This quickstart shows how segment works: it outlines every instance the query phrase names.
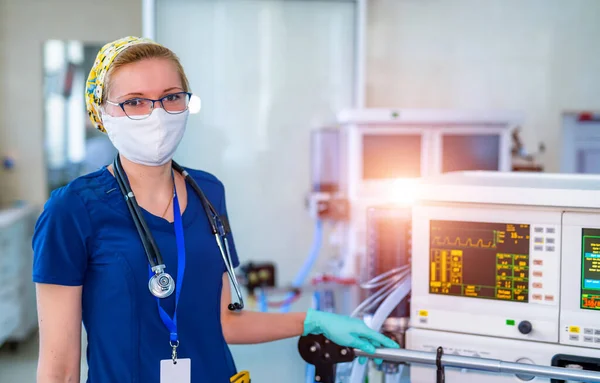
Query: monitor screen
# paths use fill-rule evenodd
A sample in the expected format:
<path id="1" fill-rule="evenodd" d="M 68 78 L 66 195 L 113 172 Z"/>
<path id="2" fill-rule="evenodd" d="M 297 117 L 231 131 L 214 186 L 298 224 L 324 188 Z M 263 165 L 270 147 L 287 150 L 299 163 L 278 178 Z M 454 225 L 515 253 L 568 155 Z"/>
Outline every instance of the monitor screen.
<path id="1" fill-rule="evenodd" d="M 519 302 L 528 302 L 529 278 L 529 260 L 530 226 L 526 224 L 491 223 L 431 220 L 430 225 L 430 294 L 436 294 L 500 300 Z"/>
<path id="2" fill-rule="evenodd" d="M 421 177 L 421 144 L 422 136 L 419 134 L 412 135 L 398 134 L 389 134 L 385 135 L 373 134 L 366 134 L 362 136 L 363 144 L 363 179 L 413 178 Z"/>
<path id="3" fill-rule="evenodd" d="M 442 172 L 462 171 L 473 170 L 499 170 L 500 152 L 500 135 L 474 135 L 444 134 L 442 137 Z"/>
<path id="4" fill-rule="evenodd" d="M 600 229 L 588 229 L 584 228 L 582 231 L 582 262 L 581 285 L 581 309 L 600 310 Z"/>

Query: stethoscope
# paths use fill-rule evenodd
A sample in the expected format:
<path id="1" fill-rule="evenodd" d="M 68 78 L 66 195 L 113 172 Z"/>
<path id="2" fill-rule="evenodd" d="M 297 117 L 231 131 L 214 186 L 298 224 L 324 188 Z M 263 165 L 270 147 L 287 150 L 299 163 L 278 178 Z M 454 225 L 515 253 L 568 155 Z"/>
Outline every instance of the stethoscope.
<path id="1" fill-rule="evenodd" d="M 113 163 L 115 177 L 126 202 L 143 245 L 151 269 L 154 273 L 148 283 L 149 290 L 156 298 L 167 298 L 175 291 L 175 282 L 171 276 L 165 272 L 165 265 L 159 250 L 143 216 L 134 194 L 130 187 L 126 174 L 122 167 L 118 153 Z M 226 217 L 220 215 L 204 194 L 196 182 L 183 167 L 172 161 L 172 168 L 183 176 L 198 196 L 201 202 L 215 238 L 230 279 L 236 292 L 238 302 L 233 302 L 228 305 L 228 309 L 232 311 L 243 310 L 244 304 L 240 288 L 236 278 L 230 254 L 227 236 L 231 231 Z"/>

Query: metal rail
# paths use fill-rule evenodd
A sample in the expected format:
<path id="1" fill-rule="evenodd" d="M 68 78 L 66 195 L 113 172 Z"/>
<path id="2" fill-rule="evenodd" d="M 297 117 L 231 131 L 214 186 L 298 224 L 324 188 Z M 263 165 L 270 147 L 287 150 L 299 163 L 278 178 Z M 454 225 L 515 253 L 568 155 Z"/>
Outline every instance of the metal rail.
<path id="1" fill-rule="evenodd" d="M 561 367 L 545 366 L 521 363 L 505 362 L 500 360 L 443 354 L 440 359 L 441 365 L 443 367 L 463 368 L 467 369 L 497 373 L 531 375 L 538 377 L 544 377 L 554 379 L 576 381 L 591 383 L 600 383 L 600 372 L 570 369 Z M 375 354 L 368 354 L 357 349 L 353 350 L 355 355 L 381 359 L 389 362 L 404 363 L 413 363 L 438 366 L 437 353 L 400 349 L 380 349 L 376 350 Z"/>

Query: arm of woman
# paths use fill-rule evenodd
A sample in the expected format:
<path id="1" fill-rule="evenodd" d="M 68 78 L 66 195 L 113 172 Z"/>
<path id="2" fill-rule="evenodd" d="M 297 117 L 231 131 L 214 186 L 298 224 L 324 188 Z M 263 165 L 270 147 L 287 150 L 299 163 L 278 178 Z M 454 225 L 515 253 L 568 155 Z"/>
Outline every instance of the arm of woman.
<path id="1" fill-rule="evenodd" d="M 82 307 L 81 302 L 82 286 L 63 286 L 37 283 L 36 288 L 40 343 L 39 348 L 39 357 L 37 375 L 37 383 L 57 383 L 80 382 L 81 344 L 81 319 Z"/>
<path id="2" fill-rule="evenodd" d="M 32 275 L 36 288 L 40 343 L 37 377 L 37 383 L 80 382 L 82 311 L 82 293 L 87 265 L 88 239 L 93 231 L 91 225 L 87 209 L 78 195 L 72 191 L 69 186 L 53 192 L 36 223 L 32 243 L 34 256 Z"/>
<path id="3" fill-rule="evenodd" d="M 377 331 L 372 330 L 360 319 L 314 310 L 310 310 L 306 313 L 267 313 L 244 310 L 240 312 L 232 312 L 227 307 L 231 300 L 231 290 L 227 273 L 223 277 L 223 284 L 221 300 L 221 320 L 224 336 L 227 343 L 232 344 L 249 344 L 262 343 L 309 334 L 322 334 L 333 342 L 341 346 L 356 348 L 371 354 L 379 347 L 394 348 L 399 348 L 398 344 Z"/>
<path id="4" fill-rule="evenodd" d="M 228 306 L 231 301 L 231 289 L 227 272 L 223 276 L 223 285 L 221 297 L 221 319 L 224 337 L 228 344 L 251 344 L 262 343 L 294 337 L 302 335 L 304 328 L 304 322 L 306 317 L 306 313 L 266 313 L 243 310 L 239 312 L 229 311 Z"/>

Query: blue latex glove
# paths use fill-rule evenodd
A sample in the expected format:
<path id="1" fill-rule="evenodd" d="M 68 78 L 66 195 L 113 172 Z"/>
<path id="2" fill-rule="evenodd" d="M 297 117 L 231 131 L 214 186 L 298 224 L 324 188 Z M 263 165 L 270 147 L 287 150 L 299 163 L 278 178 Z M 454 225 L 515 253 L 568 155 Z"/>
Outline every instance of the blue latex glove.
<path id="1" fill-rule="evenodd" d="M 355 348 L 367 353 L 372 354 L 376 351 L 376 348 L 399 348 L 398 344 L 380 333 L 371 329 L 360 319 L 309 309 L 304 322 L 304 330 L 303 335 L 313 334 L 317 335 L 321 334 L 335 343 L 341 346 Z M 366 357 L 360 357 L 359 362 L 363 365 L 366 361 Z M 382 360 L 376 359 L 375 362 L 380 365 Z"/>

